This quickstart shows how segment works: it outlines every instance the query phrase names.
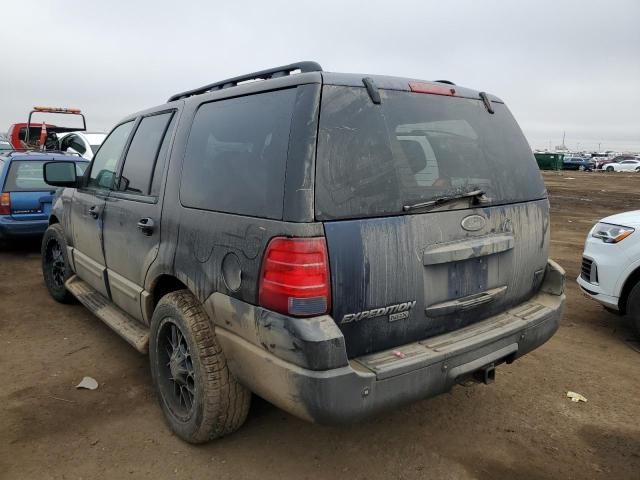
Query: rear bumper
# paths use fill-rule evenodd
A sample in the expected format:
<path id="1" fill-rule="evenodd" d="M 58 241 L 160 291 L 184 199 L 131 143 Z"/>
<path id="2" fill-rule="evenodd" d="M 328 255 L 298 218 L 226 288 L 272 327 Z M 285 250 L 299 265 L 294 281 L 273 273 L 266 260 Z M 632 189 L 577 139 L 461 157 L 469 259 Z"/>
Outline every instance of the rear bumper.
<path id="1" fill-rule="evenodd" d="M 254 342 L 243 330 L 233 329 L 232 324 L 242 320 L 248 312 L 235 305 L 229 310 L 220 299 L 208 304 L 216 324 L 216 332 L 232 372 L 242 384 L 279 407 L 301 418 L 321 423 L 345 423 L 355 421 L 399 405 L 444 393 L 476 371 L 486 366 L 514 360 L 543 344 L 556 332 L 565 305 L 564 284 L 564 271 L 553 262 L 549 262 L 541 291 L 530 300 L 501 314 L 456 331 L 351 360 L 342 359 L 337 353 L 333 361 L 344 364 L 332 369 L 319 370 L 301 366 L 305 361 L 303 357 L 281 358 L 276 344 L 269 344 L 262 341 Z M 330 324 L 311 329 L 318 341 L 301 345 L 297 338 L 292 340 L 293 351 L 313 347 L 331 353 L 330 344 L 340 344 Z M 320 334 L 324 329 L 331 339 L 326 346 Z M 226 316 L 232 311 L 235 318 Z"/>
<path id="2" fill-rule="evenodd" d="M 9 216 L 0 216 L 0 238 L 7 238 L 43 235 L 48 226 L 48 219 L 34 220 L 16 220 Z"/>

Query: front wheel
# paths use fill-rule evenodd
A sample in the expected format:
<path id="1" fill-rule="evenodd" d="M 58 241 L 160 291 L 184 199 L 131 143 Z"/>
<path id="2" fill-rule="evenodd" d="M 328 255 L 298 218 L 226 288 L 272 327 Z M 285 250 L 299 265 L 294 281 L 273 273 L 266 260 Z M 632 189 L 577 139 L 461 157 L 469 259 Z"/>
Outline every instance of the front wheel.
<path id="1" fill-rule="evenodd" d="M 58 224 L 53 224 L 48 227 L 43 237 L 41 249 L 42 265 L 42 270 L 45 284 L 52 298 L 61 303 L 73 303 L 74 297 L 66 290 L 65 283 L 72 274 L 68 261 L 66 243 L 62 227 Z"/>
<path id="2" fill-rule="evenodd" d="M 627 314 L 631 321 L 633 327 L 637 335 L 640 336 L 640 281 L 631 290 L 627 299 Z"/>
<path id="3" fill-rule="evenodd" d="M 613 172 L 614 170 L 614 168 L 612 167 L 607 167 L 606 170 L 608 172 Z"/>
<path id="4" fill-rule="evenodd" d="M 223 352 L 217 340 L 212 323 L 199 302 L 187 289 L 166 294 L 159 302 L 152 316 L 149 348 L 151 375 L 165 417 L 171 429 L 182 439 L 191 443 L 202 443 L 232 433 L 244 423 L 249 410 L 251 394 L 247 389 L 238 383 L 230 371 Z"/>
<path id="5" fill-rule="evenodd" d="M 585 171 L 585 166 L 581 165 L 578 167 L 579 172 L 580 171 Z"/>

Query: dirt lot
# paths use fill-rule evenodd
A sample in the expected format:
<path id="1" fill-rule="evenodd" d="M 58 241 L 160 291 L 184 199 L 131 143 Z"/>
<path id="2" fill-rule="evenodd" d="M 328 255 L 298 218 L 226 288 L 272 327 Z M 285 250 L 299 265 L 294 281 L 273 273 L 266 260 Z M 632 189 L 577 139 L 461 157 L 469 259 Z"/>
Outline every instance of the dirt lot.
<path id="1" fill-rule="evenodd" d="M 604 215 L 640 207 L 640 179 L 637 175 L 572 173 L 545 175 L 552 206 L 552 256 L 566 268 L 568 276 L 568 308 L 559 331 L 549 343 L 510 366 L 500 366 L 494 386 L 457 387 L 449 394 L 423 401 L 360 424 L 342 428 L 318 426 L 299 421 L 263 401 L 254 401 L 247 424 L 233 436 L 197 448 L 181 442 L 166 429 L 150 383 L 147 361 L 80 306 L 61 306 L 49 298 L 41 279 L 37 243 L 14 245 L 0 251 L 0 475 L 2 479 L 195 478 L 242 479 L 303 478 L 394 479 L 547 479 L 600 478 L 637 479 L 640 475 L 640 349 L 624 320 L 607 313 L 580 294 L 574 280 L 578 273 L 584 237 L 592 224 Z M 77 390 L 73 387 L 86 375 L 94 376 L 101 384 L 97 391 Z M 588 403 L 573 404 L 564 397 L 568 389 L 586 395 Z"/>

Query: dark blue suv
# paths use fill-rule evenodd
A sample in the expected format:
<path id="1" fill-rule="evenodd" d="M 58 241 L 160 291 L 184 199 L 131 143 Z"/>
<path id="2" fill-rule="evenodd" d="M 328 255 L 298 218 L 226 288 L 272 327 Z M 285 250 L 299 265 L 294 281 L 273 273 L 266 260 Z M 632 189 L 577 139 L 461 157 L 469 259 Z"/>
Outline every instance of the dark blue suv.
<path id="1" fill-rule="evenodd" d="M 182 438 L 195 444 L 226 435 L 239 428 L 247 416 L 252 392 L 303 419 L 324 423 L 351 422 L 405 403 L 437 395 L 470 380 L 491 383 L 497 364 L 512 362 L 546 342 L 557 330 L 565 301 L 563 269 L 549 259 L 549 204 L 544 184 L 529 145 L 503 101 L 493 95 L 442 82 L 325 72 L 315 62 L 303 62 L 225 80 L 172 96 L 168 102 L 124 118 L 108 135 L 83 177 L 78 177 L 73 162 L 47 163 L 44 168 L 48 184 L 65 188 L 55 201 L 42 245 L 43 276 L 51 297 L 61 302 L 77 299 L 139 351 L 149 354 L 151 377 L 169 425 Z"/>
<path id="2" fill-rule="evenodd" d="M 48 221 L 55 189 L 44 182 L 43 175 L 43 166 L 46 162 L 70 159 L 70 155 L 33 152 L 11 152 L 0 157 L 0 239 L 8 239 L 17 237 L 42 235 L 48 227 Z M 78 158 L 76 164 L 80 176 L 89 163 Z"/>

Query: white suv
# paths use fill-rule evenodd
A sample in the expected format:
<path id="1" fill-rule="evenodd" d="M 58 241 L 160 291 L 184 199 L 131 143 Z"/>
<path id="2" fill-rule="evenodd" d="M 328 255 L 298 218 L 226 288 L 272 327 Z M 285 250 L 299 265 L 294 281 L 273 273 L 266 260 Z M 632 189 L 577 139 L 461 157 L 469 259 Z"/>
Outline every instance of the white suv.
<path id="1" fill-rule="evenodd" d="M 640 335 L 640 233 L 633 233 L 640 229 L 640 210 L 617 214 L 604 218 L 593 227 L 589 233 L 585 244 L 580 275 L 577 281 L 584 293 L 605 306 L 609 310 L 630 316 L 636 330 Z"/>

